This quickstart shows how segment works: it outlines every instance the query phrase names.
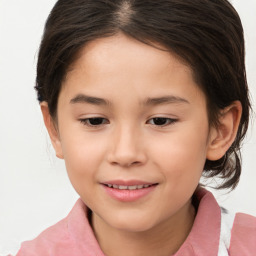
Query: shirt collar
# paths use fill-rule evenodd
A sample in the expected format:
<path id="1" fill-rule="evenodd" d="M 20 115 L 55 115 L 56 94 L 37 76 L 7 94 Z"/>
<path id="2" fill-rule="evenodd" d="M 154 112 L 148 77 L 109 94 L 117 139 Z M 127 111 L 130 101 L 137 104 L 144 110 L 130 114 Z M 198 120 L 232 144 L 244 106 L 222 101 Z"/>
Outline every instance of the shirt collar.
<path id="1" fill-rule="evenodd" d="M 200 201 L 196 217 L 191 231 L 183 244 L 174 256 L 214 256 L 218 255 L 219 240 L 220 236 L 221 216 L 221 211 L 212 193 L 200 187 L 195 193 L 196 198 Z M 94 233 L 90 225 L 87 217 L 88 209 L 80 198 L 76 203 L 68 217 L 68 229 L 71 236 L 76 242 L 77 245 L 83 253 L 92 253 L 98 256 L 104 256 L 94 235 Z"/>
<path id="2" fill-rule="evenodd" d="M 199 205 L 198 210 L 192 229 L 187 238 L 183 244 L 175 255 L 176 256 L 214 256 L 218 255 L 218 251 L 220 235 L 221 219 L 221 210 L 214 197 L 210 192 L 202 188 L 200 188 L 196 191 L 195 195 L 200 202 Z"/>
<path id="3" fill-rule="evenodd" d="M 77 249 L 78 247 L 80 252 L 81 250 L 81 255 L 91 255 L 104 256 L 104 255 L 95 237 L 95 236 L 88 219 L 88 212 L 89 210 L 84 203 L 81 198 L 78 200 L 68 216 L 68 230 L 70 235 L 75 242 Z"/>

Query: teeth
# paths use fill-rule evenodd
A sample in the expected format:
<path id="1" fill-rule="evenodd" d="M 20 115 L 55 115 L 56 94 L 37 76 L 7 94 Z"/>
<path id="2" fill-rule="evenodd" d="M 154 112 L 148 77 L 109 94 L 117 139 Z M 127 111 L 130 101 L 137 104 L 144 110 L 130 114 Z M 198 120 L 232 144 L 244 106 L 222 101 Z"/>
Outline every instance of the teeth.
<path id="1" fill-rule="evenodd" d="M 137 186 L 135 185 L 133 186 L 128 186 L 129 191 L 130 190 L 134 190 L 137 189 Z"/>
<path id="2" fill-rule="evenodd" d="M 110 184 L 106 184 L 109 188 L 113 188 L 123 190 L 133 190 L 147 188 L 151 186 L 152 185 L 134 185 L 128 186 L 122 185 Z"/>
<path id="3" fill-rule="evenodd" d="M 123 190 L 127 189 L 129 187 L 127 186 L 120 185 L 119 187 L 118 185 L 118 189 Z"/>

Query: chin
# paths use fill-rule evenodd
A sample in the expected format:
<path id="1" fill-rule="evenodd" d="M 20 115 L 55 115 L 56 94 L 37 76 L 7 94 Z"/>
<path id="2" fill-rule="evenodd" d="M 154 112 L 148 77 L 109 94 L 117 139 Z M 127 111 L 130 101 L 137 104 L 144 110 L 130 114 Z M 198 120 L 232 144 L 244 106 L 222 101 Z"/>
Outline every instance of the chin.
<path id="1" fill-rule="evenodd" d="M 140 232 L 144 232 L 149 230 L 153 228 L 155 225 L 151 218 L 147 219 L 143 217 L 136 216 L 132 217 L 132 216 L 120 218 L 119 216 L 119 218 L 115 216 L 115 218 L 112 223 L 109 223 L 113 228 L 127 232 L 135 232 L 133 233 Z"/>

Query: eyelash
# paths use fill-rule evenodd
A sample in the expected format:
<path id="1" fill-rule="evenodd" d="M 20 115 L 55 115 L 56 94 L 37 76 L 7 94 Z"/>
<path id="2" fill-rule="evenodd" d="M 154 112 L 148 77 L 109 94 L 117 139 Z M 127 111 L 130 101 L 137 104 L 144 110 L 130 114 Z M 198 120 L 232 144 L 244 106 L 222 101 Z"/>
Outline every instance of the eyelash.
<path id="1" fill-rule="evenodd" d="M 98 117 L 94 117 L 90 118 L 87 118 L 78 120 L 83 124 L 83 125 L 94 128 L 97 128 L 104 125 L 109 124 L 109 122 L 106 118 Z M 153 125 L 159 127 L 164 127 L 166 126 L 175 124 L 178 120 L 178 119 L 169 118 L 163 117 L 155 117 L 150 119 L 145 123 L 148 124 Z M 149 123 L 152 121 L 156 122 L 158 121 L 162 122 L 163 120 L 164 124 L 160 124 L 158 125 L 154 123 Z M 92 124 L 93 121 L 97 121 L 96 122 L 96 124 Z M 98 121 L 101 123 L 97 123 Z"/>
<path id="2" fill-rule="evenodd" d="M 79 121 L 84 125 L 89 127 L 96 128 L 109 123 L 110 122 L 106 119 L 101 117 L 91 117 L 93 118 L 80 119 Z M 92 121 L 103 121 L 103 123 L 97 124 L 91 124 Z"/>
<path id="3" fill-rule="evenodd" d="M 178 119 L 169 118 L 163 117 L 155 117 L 150 119 L 146 122 L 149 124 L 154 125 L 160 127 L 164 127 L 166 126 L 175 124 L 178 120 Z M 157 125 L 155 124 L 150 123 L 150 121 L 153 121 L 154 119 L 154 122 L 158 121 L 162 122 L 160 121 L 164 121 L 164 124 Z"/>

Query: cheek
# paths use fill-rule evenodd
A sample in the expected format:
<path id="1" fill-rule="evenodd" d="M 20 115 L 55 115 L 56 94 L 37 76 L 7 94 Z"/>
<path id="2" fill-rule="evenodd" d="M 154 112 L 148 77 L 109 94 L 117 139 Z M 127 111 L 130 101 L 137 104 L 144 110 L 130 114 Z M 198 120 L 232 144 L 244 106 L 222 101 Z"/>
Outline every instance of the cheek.
<path id="1" fill-rule="evenodd" d="M 207 139 L 204 133 L 200 138 L 194 134 L 200 134 L 200 133 L 193 133 L 187 132 L 186 135 L 182 135 L 176 134 L 162 141 L 155 144 L 155 146 L 151 147 L 153 151 L 151 153 L 155 165 L 161 174 L 165 182 L 163 184 L 163 195 L 162 200 L 166 200 L 163 205 L 160 201 L 158 206 L 164 213 L 166 210 L 166 214 L 174 214 L 175 209 L 179 209 L 188 202 L 198 185 L 204 166 L 206 155 L 206 143 Z M 172 205 L 172 207 L 166 209 L 164 205 Z"/>
<path id="2" fill-rule="evenodd" d="M 95 180 L 96 173 L 95 170 L 99 169 L 101 164 L 103 161 L 105 154 L 104 141 L 94 135 L 88 136 L 85 132 L 77 132 L 73 133 L 68 132 L 67 134 L 63 134 L 63 139 L 61 143 L 65 162 L 67 171 L 70 179 L 75 188 L 78 184 L 87 181 L 91 181 Z M 76 134 L 72 136 L 68 134 Z"/>
<path id="3" fill-rule="evenodd" d="M 102 149 L 97 143 L 88 143 L 88 147 L 86 143 L 75 139 L 68 142 L 66 141 L 63 146 L 65 154 L 64 157 L 67 173 L 70 181 L 73 187 L 79 195 L 83 198 L 84 202 L 89 203 L 88 201 L 90 198 L 94 198 L 95 194 L 95 185 L 97 182 L 97 171 L 96 171 L 99 167 L 101 160 L 101 155 L 100 153 Z"/>
<path id="4" fill-rule="evenodd" d="M 206 159 L 207 143 L 208 134 L 207 129 L 197 129 L 197 127 L 190 126 L 192 127 L 181 130 L 182 128 L 166 137 L 164 137 L 161 139 L 151 140 L 151 155 L 155 165 L 159 165 L 159 169 L 163 171 L 165 176 L 170 177 L 174 180 L 183 180 L 189 184 L 193 179 L 196 183 L 200 177 L 203 170 L 204 164 Z"/>

